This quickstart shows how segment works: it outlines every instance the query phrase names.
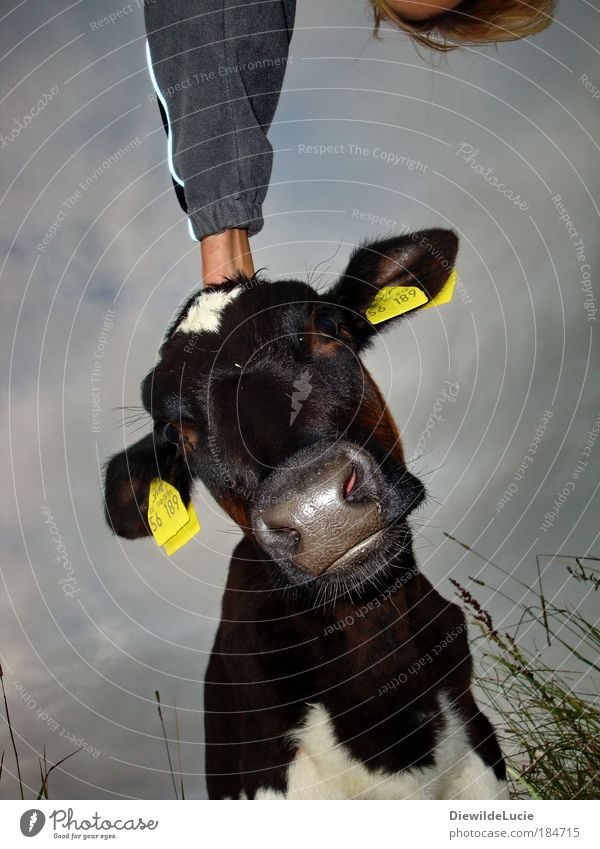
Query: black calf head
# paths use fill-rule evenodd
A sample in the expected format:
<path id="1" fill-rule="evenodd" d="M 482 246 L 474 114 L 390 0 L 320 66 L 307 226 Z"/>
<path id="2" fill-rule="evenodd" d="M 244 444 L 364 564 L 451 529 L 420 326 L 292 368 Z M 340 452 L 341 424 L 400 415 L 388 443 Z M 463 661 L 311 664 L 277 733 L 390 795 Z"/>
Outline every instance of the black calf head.
<path id="1" fill-rule="evenodd" d="M 434 299 L 446 282 L 454 265 L 458 238 L 450 231 L 432 230 L 370 244 L 354 251 L 344 275 L 324 295 L 296 279 L 272 282 L 241 277 L 193 295 L 169 330 L 160 351 L 160 361 L 142 383 L 142 401 L 155 422 L 153 432 L 109 461 L 106 472 L 106 513 L 115 532 L 129 539 L 149 535 L 147 511 L 150 480 L 158 476 L 173 484 L 188 502 L 193 478 L 200 477 L 220 505 L 257 544 L 274 576 L 294 585 L 329 582 L 355 585 L 375 574 L 411 540 L 405 518 L 423 499 L 423 485 L 406 470 L 399 433 L 379 391 L 359 358 L 367 345 L 402 316 L 375 326 L 364 315 L 382 286 L 413 286 Z"/>

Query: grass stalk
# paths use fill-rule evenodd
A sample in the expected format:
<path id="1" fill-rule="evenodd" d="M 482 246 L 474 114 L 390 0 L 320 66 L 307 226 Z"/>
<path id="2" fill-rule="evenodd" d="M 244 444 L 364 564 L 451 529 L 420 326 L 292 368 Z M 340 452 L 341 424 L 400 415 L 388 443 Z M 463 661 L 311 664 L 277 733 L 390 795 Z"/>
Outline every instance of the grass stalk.
<path id="1" fill-rule="evenodd" d="M 160 720 L 166 749 L 169 768 L 175 794 L 175 798 L 179 800 L 176 781 L 174 772 L 172 762 L 165 725 L 162 712 L 160 695 L 158 690 L 155 691 L 155 696 L 157 703 L 158 714 Z"/>
<path id="2" fill-rule="evenodd" d="M 44 764 L 45 770 L 42 774 L 42 784 L 36 800 L 41 800 L 42 798 L 49 799 L 48 790 L 48 779 L 53 770 L 78 753 L 82 749 L 77 749 L 64 757 L 56 763 L 47 768 L 46 754 L 44 749 Z"/>
<path id="3" fill-rule="evenodd" d="M 5 688 L 4 681 L 3 670 L 0 663 L 0 679 L 2 690 L 5 709 L 5 713 L 12 745 L 15 757 L 20 793 L 21 799 L 24 800 L 24 792 L 20 766 L 20 762 L 11 720 Z"/>

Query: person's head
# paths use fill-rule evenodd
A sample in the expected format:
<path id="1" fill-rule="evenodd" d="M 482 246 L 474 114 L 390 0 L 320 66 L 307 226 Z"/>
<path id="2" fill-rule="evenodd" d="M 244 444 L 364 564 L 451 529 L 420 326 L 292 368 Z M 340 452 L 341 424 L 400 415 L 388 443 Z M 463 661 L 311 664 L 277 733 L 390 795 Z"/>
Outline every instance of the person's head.
<path id="1" fill-rule="evenodd" d="M 461 0 L 392 0 L 371 0 L 374 11 L 376 31 L 383 21 L 389 21 L 411 36 L 416 43 L 439 51 L 447 51 L 463 45 L 474 45 L 516 40 L 529 36 L 541 31 L 551 23 L 556 0 Z"/>

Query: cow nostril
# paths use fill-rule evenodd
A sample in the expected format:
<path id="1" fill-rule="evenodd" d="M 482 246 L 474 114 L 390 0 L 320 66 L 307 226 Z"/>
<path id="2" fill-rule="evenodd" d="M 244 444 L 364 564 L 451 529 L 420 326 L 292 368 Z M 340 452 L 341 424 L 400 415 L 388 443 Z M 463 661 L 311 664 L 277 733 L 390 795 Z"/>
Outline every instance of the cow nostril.
<path id="1" fill-rule="evenodd" d="M 300 534 L 296 529 L 288 527 L 278 529 L 278 532 L 282 534 L 285 538 L 296 543 L 300 540 Z"/>
<path id="2" fill-rule="evenodd" d="M 358 477 L 355 466 L 353 464 L 350 474 L 346 480 L 343 487 L 343 494 L 344 500 L 348 498 L 354 490 L 358 481 Z"/>
<path id="3" fill-rule="evenodd" d="M 300 542 L 301 537 L 300 533 L 296 529 L 289 527 L 283 527 L 281 528 L 268 528 L 268 532 L 271 542 L 285 550 L 289 554 L 293 554 L 296 550 Z"/>

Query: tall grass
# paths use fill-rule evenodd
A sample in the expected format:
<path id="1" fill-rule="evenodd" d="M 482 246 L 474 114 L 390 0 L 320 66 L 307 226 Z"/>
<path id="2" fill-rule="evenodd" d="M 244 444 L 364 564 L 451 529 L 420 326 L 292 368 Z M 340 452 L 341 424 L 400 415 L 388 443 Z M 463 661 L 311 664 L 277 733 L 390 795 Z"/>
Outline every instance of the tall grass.
<path id="1" fill-rule="evenodd" d="M 17 780 L 21 799 L 25 800 L 25 786 L 22 778 L 20 760 L 5 688 L 3 672 L 2 666 L 0 664 L 0 680 L 5 712 L 5 720 L 8 728 L 15 761 Z M 79 748 L 64 757 L 54 764 L 49 765 L 47 760 L 45 747 L 44 746 L 43 757 L 39 759 L 39 764 L 41 784 L 36 799 L 49 799 L 48 786 L 49 777 L 54 770 L 67 760 L 79 752 Z M 4 769 L 5 754 L 4 750 L 0 757 L 0 781 L 1 781 Z"/>
<path id="2" fill-rule="evenodd" d="M 174 700 L 173 706 L 175 721 L 176 747 L 177 748 L 179 772 L 179 792 L 178 792 L 176 775 L 174 770 L 164 718 L 162 710 L 160 693 L 156 689 L 155 696 L 157 704 L 157 709 L 162 731 L 163 739 L 165 744 L 169 771 L 174 791 L 175 799 L 185 800 L 185 791 L 183 777 L 180 740 L 179 721 L 176 705 Z"/>
<path id="3" fill-rule="evenodd" d="M 456 581 L 452 582 L 473 623 L 480 629 L 482 639 L 475 643 L 475 681 L 495 714 L 495 723 L 505 754 L 514 797 L 548 799 L 600 799 L 600 652 L 600 629 L 597 622 L 590 621 L 577 608 L 546 597 L 538 562 L 538 581 L 535 587 L 523 585 L 528 591 L 521 601 L 515 601 L 516 623 L 507 632 L 497 629 L 489 613 L 469 590 Z M 586 564 L 597 562 L 597 558 L 570 558 L 576 565 L 565 569 L 566 589 L 578 582 L 588 594 L 596 594 L 600 587 L 600 569 Z M 556 671 L 550 658 L 557 653 L 558 644 L 561 656 L 569 658 L 569 670 Z M 469 546 L 447 535 L 464 548 L 482 557 Z M 536 649 L 536 637 L 543 637 L 544 646 Z M 492 590 L 484 581 L 472 579 L 478 585 Z M 525 625 L 525 636 L 520 635 Z"/>
<path id="4" fill-rule="evenodd" d="M 175 722 L 175 739 L 179 771 L 175 772 L 171 755 L 159 691 L 155 692 L 158 713 L 165 745 L 169 770 L 174 792 L 175 798 L 184 800 L 185 796 L 180 739 L 179 719 L 176 705 L 173 701 L 173 707 Z M 24 783 L 21 771 L 21 764 L 4 682 L 3 668 L 0 664 L 0 682 L 4 706 L 5 719 L 9 734 L 14 758 L 17 782 L 21 799 L 25 800 L 25 792 L 28 788 Z M 45 745 L 43 751 L 43 756 L 39 759 L 40 787 L 36 799 L 49 799 L 49 779 L 54 770 L 80 751 L 79 748 L 52 764 L 48 763 Z M 7 770 L 5 765 L 6 751 L 1 751 L 0 756 L 0 784 L 4 774 Z"/>
<path id="5" fill-rule="evenodd" d="M 0 680 L 5 710 L 5 717 L 9 731 L 12 746 L 15 758 L 19 789 L 21 799 L 24 799 L 24 792 L 20 766 L 20 762 L 12 725 L 5 687 L 4 682 L 3 668 L 0 663 Z M 4 751 L 2 754 L 2 764 L 4 761 Z M 1 776 L 1 769 L 0 771 L 0 778 Z"/>

